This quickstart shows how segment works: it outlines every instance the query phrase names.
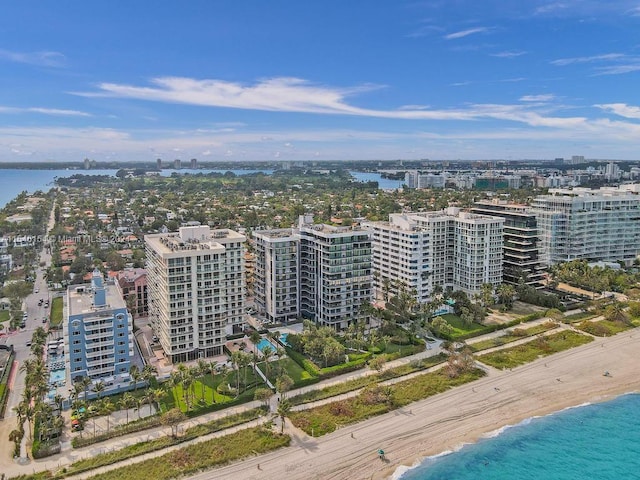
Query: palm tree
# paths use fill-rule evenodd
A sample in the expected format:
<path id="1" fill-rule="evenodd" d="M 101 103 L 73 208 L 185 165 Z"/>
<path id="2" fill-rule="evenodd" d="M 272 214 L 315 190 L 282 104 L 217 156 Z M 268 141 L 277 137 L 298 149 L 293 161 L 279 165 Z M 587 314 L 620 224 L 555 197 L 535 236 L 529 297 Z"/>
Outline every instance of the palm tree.
<path id="1" fill-rule="evenodd" d="M 98 400 L 100 400 L 105 390 L 105 384 L 101 381 L 100 381 L 95 384 L 94 384 L 92 389 L 94 393 L 96 393 Z"/>
<path id="2" fill-rule="evenodd" d="M 239 394 L 240 390 L 240 366 L 242 362 L 242 352 L 237 351 L 233 352 L 232 351 L 231 360 L 234 366 L 236 371 L 236 398 Z"/>
<path id="3" fill-rule="evenodd" d="M 141 379 L 142 375 L 137 365 L 132 365 L 129 370 L 129 374 L 132 381 L 134 385 L 134 393 L 137 389 L 137 384 L 140 379 Z"/>
<path id="4" fill-rule="evenodd" d="M 254 346 L 254 353 L 258 352 L 257 351 L 257 345 L 260 341 L 261 339 L 261 335 L 255 330 L 253 330 L 250 335 L 249 338 L 252 343 Z"/>
<path id="5" fill-rule="evenodd" d="M 126 410 L 126 423 L 129 424 L 129 409 L 134 408 L 137 404 L 135 397 L 129 392 L 125 392 L 120 400 L 119 404 L 122 409 Z"/>
<path id="6" fill-rule="evenodd" d="M 205 398 L 205 376 L 209 373 L 210 365 L 208 362 L 199 358 L 197 366 L 198 372 L 198 376 L 201 380 L 201 403 L 205 403 L 204 396 Z"/>
<path id="7" fill-rule="evenodd" d="M 281 433 L 284 433 L 285 419 L 291 410 L 292 405 L 290 403 L 287 399 L 282 399 L 279 403 L 277 409 L 277 413 L 281 420 Z"/>
<path id="8" fill-rule="evenodd" d="M 274 352 L 272 348 L 269 346 L 265 346 L 262 350 L 263 358 L 264 356 L 265 366 L 265 374 L 268 378 L 270 373 L 270 369 L 269 362 Z"/>
<path id="9" fill-rule="evenodd" d="M 82 387 L 84 391 L 84 400 L 86 403 L 87 399 L 88 389 L 92 384 L 92 381 L 89 376 L 84 376 L 79 382 Z"/>
<path id="10" fill-rule="evenodd" d="M 107 433 L 109 432 L 110 424 L 110 416 L 113 412 L 115 408 L 114 404 L 111 402 L 109 398 L 104 398 L 100 404 L 99 410 L 101 415 L 106 415 L 107 419 Z"/>
<path id="11" fill-rule="evenodd" d="M 148 382 L 157 375 L 158 372 L 156 367 L 150 364 L 146 364 L 143 368 L 141 374 L 141 379 L 144 381 Z"/>
<path id="12" fill-rule="evenodd" d="M 286 400 L 286 393 L 293 387 L 294 383 L 292 379 L 288 375 L 284 374 L 279 377 L 276 381 L 276 389 L 280 395 L 282 400 Z"/>

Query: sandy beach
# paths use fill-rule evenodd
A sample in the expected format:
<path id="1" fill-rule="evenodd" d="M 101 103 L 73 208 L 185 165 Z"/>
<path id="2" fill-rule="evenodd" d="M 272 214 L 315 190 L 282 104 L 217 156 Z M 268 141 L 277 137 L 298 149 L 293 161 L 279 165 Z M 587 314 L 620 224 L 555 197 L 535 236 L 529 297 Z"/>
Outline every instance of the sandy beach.
<path id="1" fill-rule="evenodd" d="M 411 465 L 425 457 L 454 449 L 464 443 L 474 442 L 485 435 L 507 425 L 514 425 L 527 418 L 556 412 L 568 407 L 610 399 L 624 393 L 640 391 L 640 332 L 633 330 L 611 338 L 597 339 L 590 344 L 551 356 L 509 371 L 489 370 L 486 378 L 361 423 L 345 427 L 320 438 L 312 438 L 295 428 L 287 428 L 293 439 L 291 447 L 191 477 L 199 479 L 323 479 L 383 479 L 392 477 L 398 467 Z M 386 463 L 380 460 L 376 453 L 380 447 L 386 451 Z M 611 376 L 602 375 L 607 370 Z"/>

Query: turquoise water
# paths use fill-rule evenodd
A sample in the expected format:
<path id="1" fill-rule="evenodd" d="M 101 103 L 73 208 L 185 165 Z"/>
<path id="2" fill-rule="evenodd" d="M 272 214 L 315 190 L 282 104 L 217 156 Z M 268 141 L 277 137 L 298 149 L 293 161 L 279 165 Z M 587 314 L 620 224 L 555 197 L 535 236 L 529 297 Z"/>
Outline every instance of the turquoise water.
<path id="1" fill-rule="evenodd" d="M 54 383 L 61 382 L 65 381 L 65 370 L 63 369 L 61 370 L 52 370 L 50 373 L 50 383 Z"/>
<path id="2" fill-rule="evenodd" d="M 284 333 L 280 335 L 280 342 L 284 345 L 288 346 L 287 340 L 288 336 L 288 333 Z"/>
<path id="3" fill-rule="evenodd" d="M 271 342 L 264 338 L 263 338 L 258 342 L 257 347 L 258 351 L 262 351 L 267 346 L 271 348 L 273 353 L 275 353 L 276 349 L 276 348 Z"/>
<path id="4" fill-rule="evenodd" d="M 401 476 L 401 480 L 474 480 L 483 479 L 498 480 L 517 479 L 588 480 L 640 479 L 640 395 L 631 393 L 608 402 L 569 409 L 556 414 L 528 420 L 518 425 L 504 429 L 495 436 L 464 447 L 455 453 L 427 459 L 420 465 Z"/>

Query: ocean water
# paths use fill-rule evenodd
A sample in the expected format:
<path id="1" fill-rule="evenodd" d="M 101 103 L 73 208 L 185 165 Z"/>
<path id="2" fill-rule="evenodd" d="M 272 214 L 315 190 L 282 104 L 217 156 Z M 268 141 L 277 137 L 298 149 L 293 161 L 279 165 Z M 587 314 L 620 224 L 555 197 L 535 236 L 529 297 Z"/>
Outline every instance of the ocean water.
<path id="1" fill-rule="evenodd" d="M 640 479 L 640 394 L 628 394 L 607 402 L 576 407 L 551 415 L 529 419 L 520 424 L 502 429 L 474 444 L 465 445 L 458 451 L 425 459 L 420 465 L 394 477 L 403 480 L 513 480 L 541 479 L 548 480 L 617 480 Z"/>

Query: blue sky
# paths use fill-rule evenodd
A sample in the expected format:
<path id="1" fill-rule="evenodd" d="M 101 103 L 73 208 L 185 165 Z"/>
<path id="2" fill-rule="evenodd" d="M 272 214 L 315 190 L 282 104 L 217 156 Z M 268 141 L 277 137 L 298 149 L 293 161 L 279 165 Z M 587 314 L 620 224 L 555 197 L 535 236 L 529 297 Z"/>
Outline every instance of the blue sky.
<path id="1" fill-rule="evenodd" d="M 604 159 L 640 159 L 640 0 L 432 0 L 351 0 L 105 1 L 0 0 L 0 161 L 81 160 L 165 160 L 197 158 L 201 161 L 363 159 L 542 159 L 576 155 Z"/>

